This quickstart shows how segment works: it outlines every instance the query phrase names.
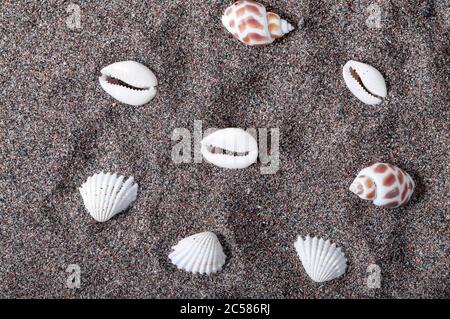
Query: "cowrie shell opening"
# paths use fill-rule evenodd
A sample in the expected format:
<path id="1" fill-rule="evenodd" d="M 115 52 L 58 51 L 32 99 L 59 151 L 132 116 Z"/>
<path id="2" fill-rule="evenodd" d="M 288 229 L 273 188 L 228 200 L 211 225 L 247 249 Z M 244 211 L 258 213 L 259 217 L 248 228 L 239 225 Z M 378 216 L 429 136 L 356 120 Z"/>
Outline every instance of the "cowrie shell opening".
<path id="1" fill-rule="evenodd" d="M 345 83 L 351 92 L 362 102 L 369 105 L 375 105 L 381 103 L 383 99 L 387 97 L 387 90 L 385 80 L 381 73 L 370 65 L 351 60 L 346 63 L 343 68 L 343 75 Z"/>
<path id="2" fill-rule="evenodd" d="M 204 138 L 201 142 L 201 152 L 204 158 L 209 162 L 219 167 L 231 169 L 242 169 L 247 167 L 256 162 L 258 155 L 258 147 L 255 138 L 247 132 L 239 128 L 225 128 L 217 131 Z"/>
<path id="3" fill-rule="evenodd" d="M 102 69 L 99 79 L 100 84 L 105 91 L 117 100 L 125 104 L 136 106 L 144 105 L 154 98 L 157 92 L 156 88 L 158 83 L 155 75 L 149 68 L 135 61 L 123 61 L 121 62 L 114 63 Z"/>

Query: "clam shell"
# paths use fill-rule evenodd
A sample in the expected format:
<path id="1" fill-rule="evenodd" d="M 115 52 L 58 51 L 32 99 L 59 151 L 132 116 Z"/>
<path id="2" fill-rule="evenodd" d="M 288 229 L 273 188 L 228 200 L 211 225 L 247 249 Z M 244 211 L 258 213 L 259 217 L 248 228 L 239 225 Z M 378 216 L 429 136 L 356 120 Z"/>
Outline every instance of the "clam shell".
<path id="1" fill-rule="evenodd" d="M 383 163 L 375 163 L 375 164 L 360 171 L 358 175 L 350 186 L 350 191 L 363 199 L 373 201 L 373 204 L 378 206 L 395 208 L 396 207 L 404 206 L 411 198 L 415 188 L 415 184 L 410 175 L 401 169 L 391 164 Z"/>
<path id="2" fill-rule="evenodd" d="M 321 238 L 307 236 L 304 240 L 300 235 L 294 245 L 305 271 L 312 280 L 319 283 L 329 281 L 339 277 L 345 273 L 347 266 L 347 260 L 341 249 L 334 244 L 331 244 L 329 240 L 326 241 Z"/>
<path id="3" fill-rule="evenodd" d="M 225 263 L 226 258 L 221 245 L 216 235 L 211 232 L 202 232 L 183 239 L 176 245 L 172 247 L 173 251 L 168 255 L 171 262 L 179 268 L 189 272 L 209 275 L 210 274 L 220 271 Z"/>
<path id="4" fill-rule="evenodd" d="M 105 173 L 101 172 L 90 177 L 87 180 L 79 189 L 85 206 L 87 210 L 94 219 L 99 222 L 103 222 L 107 221 L 117 214 L 126 209 L 136 199 L 138 186 L 134 181 L 133 177 L 128 178 L 124 183 L 124 176 L 119 177 L 115 174 Z"/>
<path id="5" fill-rule="evenodd" d="M 343 68 L 343 75 L 345 83 L 351 92 L 362 102 L 369 105 L 375 105 L 381 103 L 383 99 L 387 96 L 387 90 L 384 78 L 380 72 L 371 66 L 363 63 L 351 60 L 346 63 Z"/>
<path id="6" fill-rule="evenodd" d="M 258 147 L 255 138 L 247 132 L 239 128 L 227 128 L 216 131 L 204 138 L 201 142 L 201 152 L 204 158 L 209 162 L 217 166 L 230 169 L 240 169 L 245 168 L 256 162 L 258 155 Z"/>
<path id="7" fill-rule="evenodd" d="M 120 102 L 135 106 L 139 106 L 145 104 L 154 98 L 156 94 L 157 79 L 153 72 L 145 66 L 135 61 L 124 61 L 120 62 L 114 63 L 102 69 L 99 79 L 100 84 L 105 91 Z"/>
<path id="8" fill-rule="evenodd" d="M 265 7 L 261 4 L 255 1 L 247 0 L 240 0 L 226 9 L 222 17 L 222 22 L 226 29 L 242 42 L 247 45 L 254 46 L 268 45 L 276 39 L 281 37 L 295 29 L 293 26 L 285 20 L 280 18 L 277 14 L 271 12 L 267 12 Z"/>

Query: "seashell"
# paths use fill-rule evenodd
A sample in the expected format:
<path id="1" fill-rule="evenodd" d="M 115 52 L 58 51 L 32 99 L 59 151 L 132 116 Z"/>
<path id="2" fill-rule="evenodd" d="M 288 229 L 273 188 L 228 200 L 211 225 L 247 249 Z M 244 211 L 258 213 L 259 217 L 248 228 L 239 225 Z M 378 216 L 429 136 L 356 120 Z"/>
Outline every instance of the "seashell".
<path id="1" fill-rule="evenodd" d="M 216 131 L 204 138 L 201 142 L 201 152 L 207 161 L 217 166 L 230 169 L 240 169 L 245 168 L 256 162 L 258 155 L 258 147 L 255 138 L 247 132 L 239 128 L 227 128 Z"/>
<path id="2" fill-rule="evenodd" d="M 383 99 L 387 96 L 386 84 L 384 78 L 380 72 L 371 66 L 363 63 L 351 60 L 346 63 L 343 68 L 343 75 L 345 83 L 351 92 L 362 102 L 369 105 L 375 105 L 381 103 Z"/>
<path id="3" fill-rule="evenodd" d="M 157 79 L 153 72 L 145 66 L 137 62 L 131 61 L 123 61 L 121 62 L 114 63 L 102 69 L 99 79 L 100 84 L 105 91 L 120 102 L 135 106 L 139 106 L 145 104 L 154 98 L 156 94 Z"/>
<path id="4" fill-rule="evenodd" d="M 85 206 L 92 217 L 99 222 L 106 222 L 114 216 L 124 210 L 136 199 L 138 186 L 134 181 L 133 177 L 128 178 L 124 183 L 124 176 L 117 177 L 116 174 L 105 173 L 101 172 L 90 177 L 87 180 L 79 189 Z"/>
<path id="5" fill-rule="evenodd" d="M 219 271 L 225 263 L 226 258 L 221 245 L 216 235 L 211 232 L 202 232 L 183 239 L 176 245 L 172 247 L 173 251 L 169 255 L 171 262 L 179 268 L 189 272 L 209 275 L 210 274 Z"/>
<path id="6" fill-rule="evenodd" d="M 292 25 L 285 20 L 280 18 L 277 14 L 271 12 L 267 12 L 265 6 L 257 2 L 249 0 L 241 0 L 228 7 L 222 17 L 222 22 L 226 29 L 242 42 L 247 45 L 254 46 L 258 46 L 267 45 L 273 42 L 275 39 L 280 38 L 294 29 Z"/>
<path id="7" fill-rule="evenodd" d="M 316 237 L 312 238 L 308 236 L 304 240 L 300 235 L 294 245 L 305 271 L 312 280 L 319 283 L 332 280 L 339 277 L 346 272 L 347 264 L 347 260 L 340 247 L 336 247 L 336 244 L 331 244 L 329 240 L 326 241 L 321 238 Z"/>
<path id="8" fill-rule="evenodd" d="M 354 193 L 363 199 L 373 201 L 373 204 L 379 206 L 396 208 L 405 205 L 411 198 L 415 188 L 415 184 L 410 175 L 399 168 L 391 164 L 381 163 L 377 163 L 360 171 L 358 175 L 350 186 L 350 191 Z"/>

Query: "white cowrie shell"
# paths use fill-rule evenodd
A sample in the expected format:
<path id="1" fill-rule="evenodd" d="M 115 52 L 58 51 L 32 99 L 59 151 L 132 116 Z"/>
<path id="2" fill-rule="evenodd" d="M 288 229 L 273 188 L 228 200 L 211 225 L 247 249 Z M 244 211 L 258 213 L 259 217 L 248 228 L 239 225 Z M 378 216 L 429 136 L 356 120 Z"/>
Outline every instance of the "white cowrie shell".
<path id="1" fill-rule="evenodd" d="M 204 138 L 201 143 L 201 152 L 204 158 L 209 162 L 217 166 L 230 169 L 240 169 L 245 168 L 256 162 L 258 155 L 258 147 L 255 138 L 247 132 L 239 128 L 225 128 L 217 131 Z"/>
<path id="2" fill-rule="evenodd" d="M 347 62 L 343 68 L 343 75 L 345 83 L 351 92 L 362 102 L 369 105 L 375 105 L 381 103 L 383 99 L 387 96 L 387 90 L 384 78 L 380 72 L 371 66 L 363 63 L 351 60 Z"/>
<path id="3" fill-rule="evenodd" d="M 154 98 L 156 94 L 157 78 L 151 70 L 145 66 L 135 61 L 124 61 L 114 63 L 102 69 L 101 72 L 102 76 L 99 77 L 100 84 L 105 91 L 119 101 L 123 103 L 135 106 L 139 106 L 147 103 Z"/>

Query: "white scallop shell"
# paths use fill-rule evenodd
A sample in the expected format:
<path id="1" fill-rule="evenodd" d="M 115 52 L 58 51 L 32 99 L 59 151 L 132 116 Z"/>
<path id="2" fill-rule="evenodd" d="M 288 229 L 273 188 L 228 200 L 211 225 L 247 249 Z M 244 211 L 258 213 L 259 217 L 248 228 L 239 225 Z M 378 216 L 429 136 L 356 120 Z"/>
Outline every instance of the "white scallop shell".
<path id="1" fill-rule="evenodd" d="M 134 181 L 134 177 L 131 177 L 124 182 L 124 176 L 117 177 L 116 174 L 105 173 L 101 172 L 90 177 L 87 180 L 79 189 L 85 206 L 89 213 L 96 221 L 101 222 L 107 221 L 117 214 L 126 209 L 136 199 L 138 186 Z"/>
<path id="2" fill-rule="evenodd" d="M 189 272 L 209 275 L 218 271 L 220 271 L 225 263 L 226 258 L 221 245 L 216 235 L 211 232 L 202 232 L 183 239 L 176 245 L 172 247 L 173 251 L 169 256 L 171 262 L 179 268 Z"/>
<path id="3" fill-rule="evenodd" d="M 383 163 L 375 163 L 375 164 L 360 171 L 358 175 L 350 186 L 350 191 L 363 199 L 373 201 L 373 204 L 378 206 L 395 208 L 396 207 L 404 206 L 411 198 L 415 188 L 415 184 L 410 175 L 401 169 L 391 164 Z"/>
<path id="4" fill-rule="evenodd" d="M 204 138 L 201 142 L 201 152 L 207 161 L 217 166 L 230 169 L 240 169 L 245 168 L 256 162 L 258 155 L 258 147 L 255 138 L 247 132 L 239 128 L 227 128 L 216 131 Z"/>
<path id="5" fill-rule="evenodd" d="M 272 43 L 275 39 L 279 38 L 295 29 L 293 26 L 285 20 L 280 18 L 277 14 L 271 12 L 267 12 L 265 6 L 255 1 L 247 0 L 241 0 L 228 7 L 222 17 L 222 22 L 226 29 L 242 42 L 248 45 L 257 46 L 266 45 Z"/>
<path id="6" fill-rule="evenodd" d="M 100 84 L 105 91 L 120 102 L 135 106 L 139 106 L 145 104 L 154 98 L 156 94 L 157 79 L 153 72 L 145 66 L 135 61 L 124 61 L 114 63 L 100 70 L 102 75 L 99 79 Z"/>
<path id="7" fill-rule="evenodd" d="M 383 99 L 387 96 L 387 90 L 384 78 L 380 72 L 371 66 L 363 63 L 351 60 L 347 62 L 343 68 L 343 76 L 346 84 L 349 89 L 359 100 L 368 105 L 375 105 L 381 103 Z"/>
<path id="8" fill-rule="evenodd" d="M 336 247 L 336 245 L 317 237 L 312 238 L 308 236 L 304 240 L 300 235 L 294 245 L 305 271 L 312 280 L 319 283 L 335 279 L 345 273 L 347 266 L 347 260 L 340 248 Z"/>

